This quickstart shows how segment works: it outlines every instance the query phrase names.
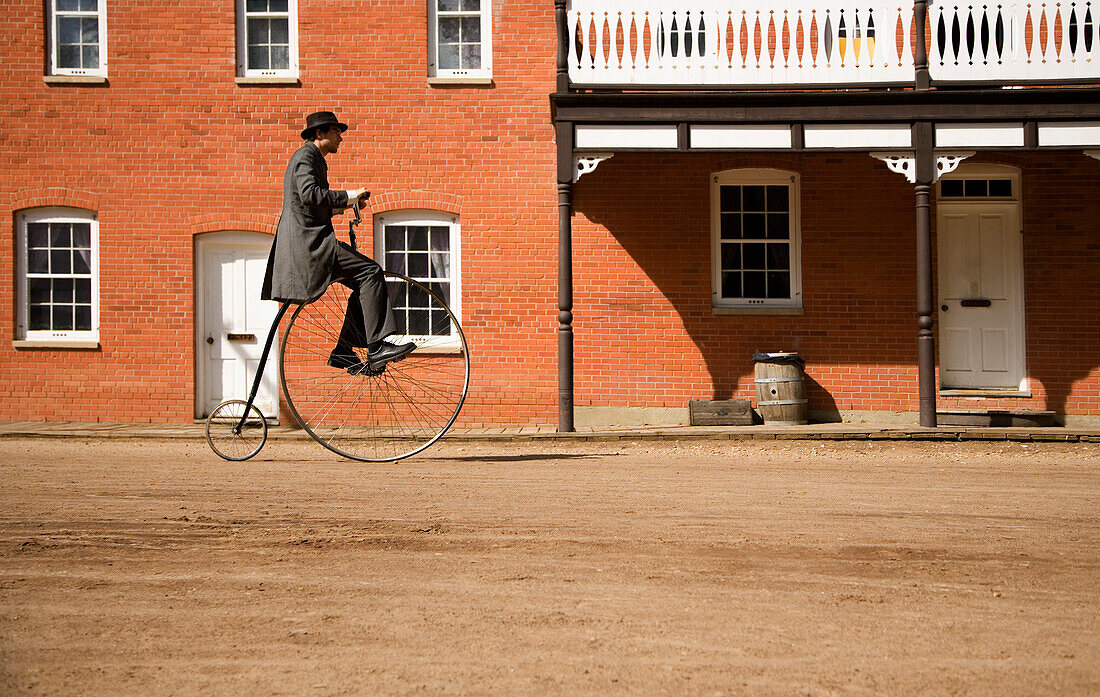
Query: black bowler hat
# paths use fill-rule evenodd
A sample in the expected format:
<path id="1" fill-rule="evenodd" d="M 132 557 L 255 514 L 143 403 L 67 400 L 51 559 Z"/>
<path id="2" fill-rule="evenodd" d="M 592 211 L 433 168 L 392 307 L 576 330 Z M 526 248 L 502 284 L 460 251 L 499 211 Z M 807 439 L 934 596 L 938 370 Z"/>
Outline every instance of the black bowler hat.
<path id="1" fill-rule="evenodd" d="M 319 128 L 326 128 L 332 126 L 338 126 L 343 133 L 347 130 L 349 125 L 339 122 L 334 113 L 329 111 L 321 111 L 309 114 L 306 119 L 306 127 L 301 133 L 303 140 L 311 140 L 313 132 Z"/>

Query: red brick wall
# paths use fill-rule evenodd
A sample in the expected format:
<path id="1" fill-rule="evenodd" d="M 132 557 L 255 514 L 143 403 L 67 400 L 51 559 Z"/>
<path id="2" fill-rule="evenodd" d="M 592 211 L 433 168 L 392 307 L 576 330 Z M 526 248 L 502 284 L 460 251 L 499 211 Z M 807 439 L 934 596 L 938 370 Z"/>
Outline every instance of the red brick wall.
<path id="1" fill-rule="evenodd" d="M 0 14 L 3 152 L 0 156 L 0 294 L 10 300 L 0 304 L 0 419 L 65 419 L 119 421 L 189 421 L 194 413 L 194 233 L 222 229 L 271 230 L 280 205 L 283 171 L 308 111 L 331 109 L 352 126 L 339 153 L 330 159 L 330 181 L 337 187 L 367 186 L 384 209 L 432 204 L 462 213 L 463 327 L 473 348 L 473 376 L 466 420 L 556 423 L 556 206 L 555 151 L 548 96 L 555 86 L 554 5 L 532 0 L 495 3 L 493 87 L 429 87 L 426 76 L 426 22 L 423 3 L 299 0 L 300 86 L 236 86 L 234 3 L 184 0 L 166 5 L 133 0 L 115 0 L 108 4 L 109 85 L 46 85 L 43 81 L 43 4 L 37 0 L 18 0 Z M 76 205 L 97 211 L 100 223 L 100 350 L 13 349 L 14 211 L 35 205 Z"/>
<path id="2" fill-rule="evenodd" d="M 676 154 L 662 155 L 620 153 L 580 180 L 575 193 L 577 403 L 581 405 L 684 406 L 688 400 L 754 396 L 753 351 L 797 351 L 806 359 L 811 410 L 858 410 L 917 411 L 914 187 L 865 154 L 745 155 Z M 941 397 L 939 408 L 1051 409 L 1059 413 L 1100 415 L 1100 303 L 1095 273 L 1100 261 L 1100 206 L 1094 190 L 1100 164 L 1078 153 L 977 157 L 976 161 L 1012 163 L 1023 170 L 1023 192 L 1027 359 L 1031 398 L 982 400 Z M 801 174 L 804 316 L 715 316 L 711 310 L 709 174 L 741 167 L 775 167 Z"/>

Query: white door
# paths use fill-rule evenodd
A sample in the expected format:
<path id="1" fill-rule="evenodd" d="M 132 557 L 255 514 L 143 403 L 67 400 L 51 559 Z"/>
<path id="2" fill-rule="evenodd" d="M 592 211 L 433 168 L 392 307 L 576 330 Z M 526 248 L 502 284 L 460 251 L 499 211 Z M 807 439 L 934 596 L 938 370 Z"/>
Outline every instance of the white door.
<path id="1" fill-rule="evenodd" d="M 939 325 L 941 388 L 1019 390 L 1025 387 L 1023 300 L 1022 238 L 1018 203 L 957 202 L 941 201 L 938 205 L 938 247 Z"/>
<path id="2" fill-rule="evenodd" d="M 231 399 L 248 399 L 265 340 L 278 310 L 278 302 L 259 300 L 272 237 L 258 233 L 215 233 L 198 238 L 197 319 L 196 345 L 198 370 L 196 412 L 200 418 L 207 416 L 220 402 Z M 273 419 L 278 417 L 278 336 L 276 336 L 264 371 L 264 375 L 254 403 L 265 417 Z"/>

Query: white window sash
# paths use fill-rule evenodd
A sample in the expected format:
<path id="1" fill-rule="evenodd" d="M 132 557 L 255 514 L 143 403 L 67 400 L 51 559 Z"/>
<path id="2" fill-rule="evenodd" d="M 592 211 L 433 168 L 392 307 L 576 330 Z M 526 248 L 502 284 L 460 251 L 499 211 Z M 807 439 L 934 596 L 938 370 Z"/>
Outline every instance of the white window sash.
<path id="1" fill-rule="evenodd" d="M 481 69 L 462 69 L 444 68 L 440 66 L 438 37 L 440 12 L 438 10 L 438 0 L 429 0 L 429 76 L 441 78 L 492 78 L 492 0 L 483 0 L 479 13 L 480 17 L 481 47 Z M 442 13 L 444 17 L 460 16 L 472 16 L 472 12 L 455 11 Z"/>
<path id="2" fill-rule="evenodd" d="M 106 6 L 107 0 L 98 0 L 96 11 L 73 11 L 57 12 L 57 0 L 47 0 L 47 22 L 46 31 L 48 39 L 48 69 L 50 75 L 64 75 L 106 77 L 108 61 L 107 45 Z M 58 34 L 58 17 L 96 17 L 98 21 L 99 66 L 95 69 L 64 67 L 60 67 L 60 38 Z"/>
<path id="3" fill-rule="evenodd" d="M 100 314 L 99 228 L 97 216 L 81 210 L 58 208 L 43 208 L 20 214 L 16 246 L 16 340 L 41 342 L 99 341 Z M 29 330 L 29 279 L 34 278 L 52 278 L 56 277 L 83 278 L 91 277 L 91 330 Z M 88 223 L 90 228 L 90 274 L 29 274 L 27 268 L 28 232 L 30 223 Z"/>
<path id="4" fill-rule="evenodd" d="M 770 169 L 744 169 L 725 171 L 711 176 L 711 229 L 712 305 L 717 308 L 749 309 L 754 308 L 801 308 L 803 304 L 801 274 L 801 211 L 800 178 L 796 173 Z M 722 186 L 769 186 L 787 185 L 789 192 L 789 239 L 790 271 L 790 298 L 753 298 L 723 297 L 722 292 L 722 251 L 720 199 Z"/>
<path id="5" fill-rule="evenodd" d="M 385 267 L 385 263 L 387 250 L 385 246 L 385 229 L 390 226 L 445 226 L 449 227 L 450 263 L 450 295 L 448 306 L 460 324 L 462 313 L 460 235 L 460 222 L 456 215 L 435 211 L 425 211 L 421 210 L 388 212 L 375 218 L 375 242 L 374 247 L 376 260 Z M 428 339 L 428 347 L 444 350 L 460 348 L 461 344 L 459 337 L 455 335 L 446 338 L 417 336 L 409 337 L 421 343 L 421 348 L 425 347 L 424 341 Z M 427 284 L 438 279 L 410 277 Z"/>
<path id="6" fill-rule="evenodd" d="M 237 51 L 238 55 L 237 68 L 238 77 L 299 77 L 298 33 L 297 0 L 288 0 L 288 12 L 246 12 L 246 0 L 237 0 Z M 250 18 L 273 19 L 287 18 L 288 22 L 288 67 L 284 69 L 257 69 L 248 67 L 248 22 Z"/>

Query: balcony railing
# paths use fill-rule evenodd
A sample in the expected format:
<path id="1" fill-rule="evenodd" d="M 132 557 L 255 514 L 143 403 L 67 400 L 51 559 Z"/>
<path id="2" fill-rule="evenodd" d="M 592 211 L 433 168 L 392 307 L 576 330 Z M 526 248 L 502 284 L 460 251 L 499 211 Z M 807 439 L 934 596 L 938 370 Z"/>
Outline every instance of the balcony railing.
<path id="1" fill-rule="evenodd" d="M 918 35 L 924 35 L 930 77 L 934 82 L 1014 84 L 1089 81 L 1100 79 L 1100 46 L 1094 2 L 929 2 L 926 25 L 920 33 L 912 2 L 883 2 L 727 0 L 570 0 L 567 13 L 568 65 L 570 81 L 576 87 L 752 87 L 756 86 L 913 85 Z"/>

